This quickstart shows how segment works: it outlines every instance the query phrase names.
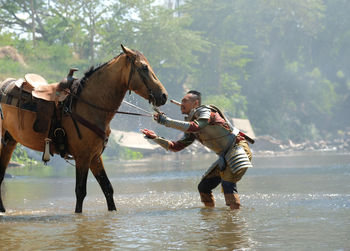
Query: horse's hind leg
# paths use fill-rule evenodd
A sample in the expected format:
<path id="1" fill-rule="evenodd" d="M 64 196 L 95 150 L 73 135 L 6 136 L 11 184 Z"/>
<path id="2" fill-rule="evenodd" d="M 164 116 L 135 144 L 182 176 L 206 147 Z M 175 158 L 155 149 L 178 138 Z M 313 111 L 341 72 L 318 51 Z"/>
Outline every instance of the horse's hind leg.
<path id="1" fill-rule="evenodd" d="M 113 188 L 108 178 L 103 165 L 102 157 L 101 156 L 97 158 L 95 158 L 92 162 L 92 166 L 91 164 L 90 169 L 94 175 L 100 186 L 106 198 L 108 209 L 110 211 L 115 211 L 116 207 L 114 202 L 113 193 L 114 193 Z"/>
<path id="2" fill-rule="evenodd" d="M 10 161 L 13 152 L 15 148 L 17 143 L 7 131 L 3 136 L 1 141 L 0 170 L 0 212 L 5 212 L 5 209 L 3 205 L 1 194 L 1 185 L 3 181 L 6 169 Z"/>

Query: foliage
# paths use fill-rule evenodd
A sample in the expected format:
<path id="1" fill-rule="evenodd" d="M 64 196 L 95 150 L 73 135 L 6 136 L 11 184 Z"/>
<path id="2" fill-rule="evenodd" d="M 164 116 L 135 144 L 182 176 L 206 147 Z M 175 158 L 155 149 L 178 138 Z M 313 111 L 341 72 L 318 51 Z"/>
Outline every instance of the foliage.
<path id="1" fill-rule="evenodd" d="M 23 147 L 24 146 L 22 146 L 18 144 L 12 155 L 12 156 L 11 160 L 16 162 L 19 163 L 27 165 L 32 166 L 40 165 L 41 166 L 37 161 L 29 157 L 27 153 Z"/>
<path id="2" fill-rule="evenodd" d="M 120 146 L 112 136 L 111 138 L 110 136 L 108 145 L 106 148 L 103 154 L 104 159 L 108 160 L 109 159 L 116 159 L 133 160 L 140 159 L 143 157 L 142 153 L 135 151 L 132 150 L 128 148 Z"/>
<path id="3" fill-rule="evenodd" d="M 45 165 L 41 162 L 37 162 L 29 158 L 28 157 L 26 151 L 22 149 L 18 151 L 19 147 L 17 147 L 12 157 L 12 161 L 15 161 L 24 165 L 20 167 L 9 168 L 5 171 L 8 173 L 15 176 L 25 176 L 46 177 L 52 177 L 55 173 L 55 169 L 49 165 Z"/>
<path id="4" fill-rule="evenodd" d="M 133 160 L 142 159 L 143 157 L 142 153 L 140 152 L 134 151 L 130 149 L 126 148 L 124 150 L 123 158 L 129 160 Z"/>
<path id="5" fill-rule="evenodd" d="M 131 48 L 136 48 L 143 53 L 147 57 L 159 78 L 163 83 L 170 93 L 174 93 L 174 97 L 178 98 L 182 95 L 184 82 L 192 76 L 196 70 L 193 66 L 199 63 L 197 54 L 204 51 L 208 48 L 209 43 L 201 38 L 200 32 L 189 30 L 188 26 L 191 22 L 190 18 L 186 16 L 180 17 L 175 16 L 174 10 L 168 9 L 162 6 L 156 5 L 154 0 L 141 0 L 137 1 L 123 0 L 111 5 L 112 16 L 119 18 L 108 19 L 104 27 L 103 39 L 101 40 L 103 50 L 99 51 L 103 55 L 109 55 L 119 47 L 118 42 L 126 45 Z"/>
<path id="6" fill-rule="evenodd" d="M 192 0 L 180 1 L 180 6 L 175 10 L 155 0 L 115 0 L 108 2 L 97 0 L 58 1 L 28 0 L 2 0 L 0 4 L 0 47 L 9 45 L 17 49 L 27 63 L 26 67 L 8 58 L 1 58 L 0 78 L 11 77 L 20 77 L 27 72 L 39 73 L 52 82 L 60 81 L 72 66 L 82 69 L 78 75 L 97 62 L 105 62 L 120 53 L 120 43 L 143 52 L 149 60 L 157 75 L 167 89 L 171 97 L 179 100 L 188 89 L 197 89 L 202 92 L 204 103 L 216 104 L 231 116 L 250 118 L 257 135 L 269 134 L 277 138 L 301 141 L 305 139 L 316 139 L 331 132 L 335 135 L 349 125 L 350 118 L 347 114 L 350 106 L 350 69 L 347 62 L 350 57 L 350 21 L 348 17 L 350 2 L 343 0 L 296 0 L 292 1 L 240 0 Z M 118 149 L 118 154 L 124 150 Z M 123 153 L 128 155 L 128 149 Z"/>

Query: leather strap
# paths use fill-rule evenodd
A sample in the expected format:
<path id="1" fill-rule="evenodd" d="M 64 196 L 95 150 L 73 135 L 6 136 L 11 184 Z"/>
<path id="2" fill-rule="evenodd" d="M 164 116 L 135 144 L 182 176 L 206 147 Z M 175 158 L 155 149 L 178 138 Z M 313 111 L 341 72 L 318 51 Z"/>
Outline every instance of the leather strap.
<path id="1" fill-rule="evenodd" d="M 71 114 L 72 118 L 76 120 L 94 132 L 101 138 L 106 142 L 108 141 L 108 135 L 107 137 L 106 132 L 95 125 L 91 123 L 79 115 L 73 112 L 71 112 Z"/>

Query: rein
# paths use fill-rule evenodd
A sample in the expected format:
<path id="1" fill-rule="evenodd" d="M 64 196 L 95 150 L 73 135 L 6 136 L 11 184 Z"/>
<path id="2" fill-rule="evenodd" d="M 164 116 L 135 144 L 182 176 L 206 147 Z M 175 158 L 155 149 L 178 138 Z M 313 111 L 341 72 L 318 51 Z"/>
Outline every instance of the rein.
<path id="1" fill-rule="evenodd" d="M 78 95 L 72 92 L 70 88 L 66 92 L 72 97 L 70 101 L 68 106 L 66 106 L 65 110 L 71 117 L 77 130 L 80 140 L 82 137 L 76 121 L 80 122 L 82 124 L 97 134 L 101 138 L 103 139 L 104 143 L 104 148 L 108 141 L 108 136 L 105 131 L 85 119 L 78 114 L 72 111 L 71 107 L 73 98 L 86 104 L 98 110 L 106 112 L 115 114 L 116 113 L 130 115 L 141 116 L 152 117 L 153 114 L 136 106 L 125 101 L 122 101 L 125 103 L 144 112 L 148 114 L 144 114 L 131 112 L 118 111 L 118 109 L 107 109 L 103 107 L 94 104 L 82 98 Z M 142 81 L 147 89 L 149 96 L 149 102 L 151 102 L 151 99 L 154 99 L 154 96 L 151 90 L 147 84 L 146 78 L 143 73 L 141 69 L 138 68 L 137 69 L 134 62 L 135 60 L 134 58 L 129 60 L 131 63 L 131 67 L 127 87 L 131 93 L 130 83 L 135 71 L 135 68 L 142 80 Z"/>
<path id="2" fill-rule="evenodd" d="M 113 109 L 113 110 L 98 106 L 82 98 L 74 93 L 69 89 L 66 92 L 71 95 L 78 100 L 94 108 L 105 112 L 112 113 L 116 113 L 128 115 L 141 116 L 151 117 L 154 115 L 153 114 L 141 108 L 124 101 L 123 102 L 135 108 L 144 112 L 149 113 L 147 114 L 143 114 L 130 112 L 118 111 L 118 109 Z M 144 75 L 141 69 L 137 68 L 135 64 L 135 58 L 130 59 L 129 57 L 128 59 L 131 63 L 131 67 L 128 80 L 127 86 L 129 90 L 129 94 L 131 93 L 130 84 L 130 83 L 135 71 L 135 68 L 142 80 L 148 92 L 149 96 L 148 101 L 149 99 L 149 104 L 153 98 L 154 101 L 154 96 L 151 89 L 149 87 L 147 83 L 146 77 Z"/>
<path id="3" fill-rule="evenodd" d="M 145 112 L 149 113 L 150 114 L 145 114 L 130 112 L 118 111 L 118 109 L 112 109 L 114 110 L 104 108 L 96 105 L 88 101 L 73 93 L 69 90 L 66 91 L 66 92 L 73 97 L 82 102 L 94 108 L 105 112 L 112 113 L 116 113 L 129 115 L 142 116 L 150 117 L 154 116 L 150 113 L 134 105 L 132 106 L 139 109 L 140 109 Z M 127 105 L 133 105 L 125 101 L 122 102 L 129 104 Z"/>
<path id="4" fill-rule="evenodd" d="M 68 90 L 67 93 L 69 93 L 71 97 L 72 97 L 69 102 L 69 105 L 65 107 L 65 112 L 69 114 L 71 117 L 73 121 L 77 131 L 79 138 L 82 139 L 82 137 L 78 126 L 76 122 L 77 121 L 79 122 L 97 134 L 104 142 L 104 147 L 105 147 L 108 141 L 108 136 L 105 131 L 85 119 L 75 112 L 73 112 L 71 108 L 72 102 L 72 98 L 73 98 L 77 99 L 75 100 L 81 101 L 94 108 L 100 110 L 110 113 L 116 113 L 130 115 L 142 116 L 151 117 L 153 116 L 153 114 L 134 105 L 125 101 L 124 100 L 125 103 L 141 110 L 148 113 L 149 114 L 145 114 L 129 112 L 118 111 L 117 109 L 112 110 L 103 108 L 92 103 L 80 97 Z"/>

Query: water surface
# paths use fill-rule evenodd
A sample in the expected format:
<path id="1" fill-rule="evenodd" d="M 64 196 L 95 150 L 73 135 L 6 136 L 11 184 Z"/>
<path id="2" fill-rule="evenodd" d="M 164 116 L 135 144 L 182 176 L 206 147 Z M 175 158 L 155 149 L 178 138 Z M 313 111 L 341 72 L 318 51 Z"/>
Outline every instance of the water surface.
<path id="1" fill-rule="evenodd" d="M 171 157 L 160 157 L 145 161 L 115 162 L 106 162 L 106 170 L 114 187 L 117 212 L 108 212 L 104 196 L 93 176 L 89 174 L 87 193 L 82 214 L 75 214 L 74 167 L 63 167 L 43 177 L 18 175 L 14 178 L 5 180 L 2 190 L 6 213 L 0 215 L 0 250 L 87 250 L 91 249 L 112 250 L 233 250 L 350 250 L 350 155 L 329 153 L 308 154 L 294 156 L 274 157 L 255 157 L 254 168 L 250 169 L 237 186 L 241 196 L 242 210 L 231 211 L 226 208 L 220 188 L 214 190 L 217 207 L 213 209 L 205 209 L 200 202 L 197 186 L 204 171 L 215 159 L 215 155 L 197 156 L 170 155 Z"/>

